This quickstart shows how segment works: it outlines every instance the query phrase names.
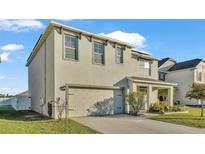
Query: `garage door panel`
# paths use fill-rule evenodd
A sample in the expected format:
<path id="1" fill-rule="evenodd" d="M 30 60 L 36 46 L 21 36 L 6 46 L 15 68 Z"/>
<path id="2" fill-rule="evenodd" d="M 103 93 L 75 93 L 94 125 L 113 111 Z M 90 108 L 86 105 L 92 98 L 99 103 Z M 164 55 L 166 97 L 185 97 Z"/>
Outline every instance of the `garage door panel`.
<path id="1" fill-rule="evenodd" d="M 98 115 L 110 115 L 115 113 L 120 113 L 122 110 L 120 106 L 122 99 L 117 98 L 116 98 L 116 94 L 120 96 L 117 96 L 122 98 L 122 93 L 118 92 L 117 92 L 114 90 L 110 90 L 90 89 L 73 89 L 75 88 L 71 89 L 70 88 L 69 93 L 72 95 L 69 95 L 69 116 L 79 116 Z M 118 110 L 114 108 L 116 108 L 117 106 Z"/>
<path id="2" fill-rule="evenodd" d="M 94 115 L 113 114 L 112 112 L 107 112 L 113 110 L 113 91 L 111 90 L 105 90 L 87 89 L 72 89 L 71 88 L 70 93 L 74 94 L 69 96 L 69 108 L 70 110 L 69 115 L 72 116 L 81 116 Z"/>

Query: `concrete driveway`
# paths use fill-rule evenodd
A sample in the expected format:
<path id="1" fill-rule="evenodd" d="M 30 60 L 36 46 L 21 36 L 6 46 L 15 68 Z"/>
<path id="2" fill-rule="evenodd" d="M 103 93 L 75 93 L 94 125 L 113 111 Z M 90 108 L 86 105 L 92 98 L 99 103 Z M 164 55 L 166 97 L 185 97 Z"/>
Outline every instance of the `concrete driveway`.
<path id="1" fill-rule="evenodd" d="M 81 117 L 71 118 L 74 120 L 80 123 L 96 130 L 103 133 L 108 134 L 199 134 L 204 133 L 205 135 L 205 129 L 202 129 L 190 127 L 163 122 L 152 120 L 147 119 L 147 117 L 152 115 L 140 116 L 136 117 L 123 114 L 121 115 L 117 115 L 100 117 L 96 116 L 97 117 Z"/>

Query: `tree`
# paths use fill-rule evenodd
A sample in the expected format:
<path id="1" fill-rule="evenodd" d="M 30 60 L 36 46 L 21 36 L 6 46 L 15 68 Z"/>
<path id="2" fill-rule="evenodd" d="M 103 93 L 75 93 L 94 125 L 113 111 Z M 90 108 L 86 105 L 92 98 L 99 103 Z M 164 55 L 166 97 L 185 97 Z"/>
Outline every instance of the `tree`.
<path id="1" fill-rule="evenodd" d="M 128 101 L 130 108 L 130 113 L 134 115 L 138 115 L 139 112 L 142 107 L 143 107 L 144 103 L 140 98 L 142 98 L 143 94 L 144 93 L 138 92 L 130 92 L 127 96 Z"/>
<path id="2" fill-rule="evenodd" d="M 205 84 L 195 83 L 193 83 L 189 91 L 187 92 L 186 97 L 190 99 L 195 99 L 199 101 L 200 99 L 201 103 L 201 117 L 203 117 L 203 102 L 205 99 Z"/>

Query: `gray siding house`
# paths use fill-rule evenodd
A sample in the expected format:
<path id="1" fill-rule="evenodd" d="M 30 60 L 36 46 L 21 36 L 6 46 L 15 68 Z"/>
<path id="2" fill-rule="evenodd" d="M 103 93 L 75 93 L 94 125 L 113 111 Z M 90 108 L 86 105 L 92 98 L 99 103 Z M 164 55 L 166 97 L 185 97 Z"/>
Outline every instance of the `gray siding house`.
<path id="1" fill-rule="evenodd" d="M 177 62 L 174 60 L 170 58 L 165 58 L 159 61 L 159 79 L 165 81 L 170 82 L 174 82 L 178 84 L 178 86 L 176 90 L 176 93 L 174 97 L 174 101 L 179 101 L 185 104 L 190 105 L 195 105 L 200 104 L 200 101 L 193 100 L 189 100 L 189 99 L 185 97 L 187 92 L 190 88 L 193 83 L 205 83 L 205 62 L 201 59 L 194 59 L 186 61 L 181 62 Z"/>
<path id="2" fill-rule="evenodd" d="M 60 98 L 69 103 L 68 104 L 65 109 L 65 117 L 113 114 L 129 113 L 129 105 L 126 100 L 125 95 L 131 91 L 142 91 L 146 94 L 142 97 L 145 104 L 143 110 L 148 110 L 150 103 L 155 103 L 159 101 L 158 96 L 161 91 L 165 92 L 167 96 L 167 102 L 171 104 L 173 103 L 173 88 L 176 84 L 158 80 L 158 59 L 150 55 L 132 50 L 135 46 L 126 42 L 124 42 L 78 29 L 54 22 L 50 22 L 43 35 L 42 34 L 30 55 L 27 61 L 29 88 L 29 94 L 31 98 L 31 109 L 48 116 L 48 103 L 58 98 Z M 52 111 L 52 117 L 57 119 L 58 111 L 57 106 L 53 104 Z"/>

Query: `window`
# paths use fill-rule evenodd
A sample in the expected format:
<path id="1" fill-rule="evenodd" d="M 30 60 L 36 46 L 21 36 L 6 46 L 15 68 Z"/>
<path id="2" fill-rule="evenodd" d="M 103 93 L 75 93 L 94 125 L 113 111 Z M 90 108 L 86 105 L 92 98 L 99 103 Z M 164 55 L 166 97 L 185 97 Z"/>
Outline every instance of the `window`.
<path id="1" fill-rule="evenodd" d="M 144 59 L 140 59 L 139 62 L 139 69 L 140 75 L 146 76 L 150 76 L 151 74 L 151 66 L 150 61 Z"/>
<path id="2" fill-rule="evenodd" d="M 93 56 L 93 62 L 96 64 L 104 64 L 104 44 L 102 43 L 94 42 L 94 54 L 93 52 L 94 56 L 93 54 L 94 58 Z"/>
<path id="3" fill-rule="evenodd" d="M 65 35 L 64 40 L 64 57 L 65 59 L 78 60 L 78 55 L 77 51 L 78 53 L 77 44 L 77 36 Z"/>
<path id="4" fill-rule="evenodd" d="M 201 72 L 197 72 L 197 81 L 202 81 L 202 73 Z"/>
<path id="5" fill-rule="evenodd" d="M 159 73 L 159 80 L 165 81 L 165 73 Z"/>
<path id="6" fill-rule="evenodd" d="M 123 48 L 117 47 L 116 50 L 116 63 L 118 64 L 122 64 L 123 62 Z"/>
<path id="7" fill-rule="evenodd" d="M 205 72 L 204 74 L 204 83 L 205 81 Z"/>
<path id="8" fill-rule="evenodd" d="M 204 83 L 205 81 L 205 72 L 204 74 Z"/>

